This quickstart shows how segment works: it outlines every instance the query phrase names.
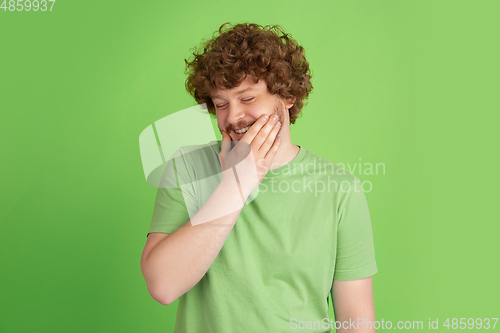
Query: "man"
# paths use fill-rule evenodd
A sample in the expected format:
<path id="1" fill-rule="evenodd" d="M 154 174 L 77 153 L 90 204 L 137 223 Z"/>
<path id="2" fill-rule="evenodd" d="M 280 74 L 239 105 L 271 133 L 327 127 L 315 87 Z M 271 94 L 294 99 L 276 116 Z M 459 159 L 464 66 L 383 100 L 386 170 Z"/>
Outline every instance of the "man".
<path id="1" fill-rule="evenodd" d="M 225 23 L 219 30 L 219 36 L 209 41 L 204 48 L 187 66 L 191 70 L 185 86 L 199 104 L 205 103 L 210 113 L 215 115 L 224 140 L 199 146 L 198 154 L 190 155 L 183 149 L 173 163 L 177 188 L 159 188 L 147 240 L 141 259 L 141 267 L 150 295 L 165 306 L 179 299 L 175 332 L 286 332 L 310 328 L 327 333 L 335 326 L 328 320 L 328 296 L 332 293 L 338 332 L 376 332 L 370 325 L 352 326 L 359 318 L 374 324 L 375 318 L 372 293 L 372 275 L 377 272 L 368 207 L 358 178 L 291 141 L 289 125 L 295 122 L 312 87 L 309 67 L 302 48 L 278 27 L 264 27 L 254 24 L 239 24 L 224 32 Z M 219 175 L 215 186 L 208 191 L 197 179 L 201 175 Z"/>

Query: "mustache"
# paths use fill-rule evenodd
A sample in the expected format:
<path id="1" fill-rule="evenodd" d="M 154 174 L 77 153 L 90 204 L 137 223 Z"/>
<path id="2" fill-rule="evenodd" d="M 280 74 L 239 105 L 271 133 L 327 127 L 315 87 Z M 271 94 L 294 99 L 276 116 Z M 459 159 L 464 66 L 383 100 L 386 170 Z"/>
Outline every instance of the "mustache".
<path id="1" fill-rule="evenodd" d="M 274 112 L 269 115 L 270 117 L 274 115 L 275 114 L 279 116 L 279 120 L 282 121 L 283 119 L 282 115 L 283 115 L 286 110 L 287 112 L 285 105 L 283 101 L 278 101 L 274 106 Z M 232 126 L 232 125 L 228 126 L 226 132 L 230 132 L 236 129 L 246 128 L 244 127 L 252 126 L 256 121 L 250 123 L 245 121 L 241 121 L 236 124 L 236 125 Z"/>
<path id="2" fill-rule="evenodd" d="M 231 131 L 237 129 L 241 129 L 252 125 L 256 122 L 249 123 L 245 122 L 239 122 L 234 126 L 229 126 L 228 131 Z"/>

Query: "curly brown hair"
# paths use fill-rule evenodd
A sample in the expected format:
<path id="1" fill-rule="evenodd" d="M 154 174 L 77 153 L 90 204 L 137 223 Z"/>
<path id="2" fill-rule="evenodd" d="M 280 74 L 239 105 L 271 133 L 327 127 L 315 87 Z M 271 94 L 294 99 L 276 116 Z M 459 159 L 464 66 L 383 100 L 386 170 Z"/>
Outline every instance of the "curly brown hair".
<path id="1" fill-rule="evenodd" d="M 252 23 L 240 23 L 225 32 L 223 28 L 231 23 L 227 22 L 220 26 L 217 37 L 215 32 L 212 37 L 203 47 L 203 51 L 194 50 L 192 62 L 185 59 L 185 73 L 189 75 L 185 83 L 186 90 L 194 97 L 198 104 L 206 103 L 209 113 L 215 115 L 215 109 L 210 94 L 217 89 L 231 89 L 240 85 L 247 75 L 253 76 L 256 84 L 262 77 L 266 81 L 269 93 L 276 94 L 286 101 L 295 99 L 294 104 L 289 110 L 291 125 L 298 118 L 305 101 L 312 89 L 311 79 L 312 75 L 308 62 L 305 58 L 305 50 L 288 34 L 278 25 L 271 25 L 263 26 Z"/>

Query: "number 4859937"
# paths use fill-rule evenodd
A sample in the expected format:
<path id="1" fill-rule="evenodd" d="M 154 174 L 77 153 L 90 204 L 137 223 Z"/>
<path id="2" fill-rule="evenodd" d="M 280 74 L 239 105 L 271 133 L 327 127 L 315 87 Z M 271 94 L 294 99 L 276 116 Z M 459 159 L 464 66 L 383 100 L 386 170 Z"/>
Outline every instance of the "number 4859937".
<path id="1" fill-rule="evenodd" d="M 47 8 L 51 12 L 56 0 L 48 0 L 51 4 L 50 9 L 48 8 L 47 4 L 47 0 L 43 0 L 39 1 L 40 0 L 9 0 L 7 3 L 7 0 L 4 0 L 0 8 L 5 11 L 9 10 L 10 11 L 30 11 L 33 7 L 33 11 L 47 11 Z"/>

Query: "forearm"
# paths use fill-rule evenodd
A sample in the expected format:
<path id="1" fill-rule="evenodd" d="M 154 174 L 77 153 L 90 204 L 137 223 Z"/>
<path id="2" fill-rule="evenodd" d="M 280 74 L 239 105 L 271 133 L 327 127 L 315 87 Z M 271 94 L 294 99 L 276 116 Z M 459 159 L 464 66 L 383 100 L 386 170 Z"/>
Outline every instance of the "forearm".
<path id="1" fill-rule="evenodd" d="M 150 291 L 154 298 L 164 304 L 170 304 L 198 283 L 207 271 L 217 256 L 234 225 L 241 211 L 243 204 L 243 199 L 233 178 L 228 177 L 222 181 L 209 198 L 203 207 L 190 220 L 164 239 L 153 248 L 145 260 L 144 269 L 144 275 Z"/>
<path id="2" fill-rule="evenodd" d="M 370 311 L 365 311 L 361 310 L 355 311 L 348 312 L 350 311 L 345 311 L 340 314 L 335 313 L 335 321 L 340 323 L 335 327 L 341 327 L 336 331 L 339 333 L 375 333 L 376 331 L 374 327 L 375 321 L 375 317 L 374 312 Z"/>

